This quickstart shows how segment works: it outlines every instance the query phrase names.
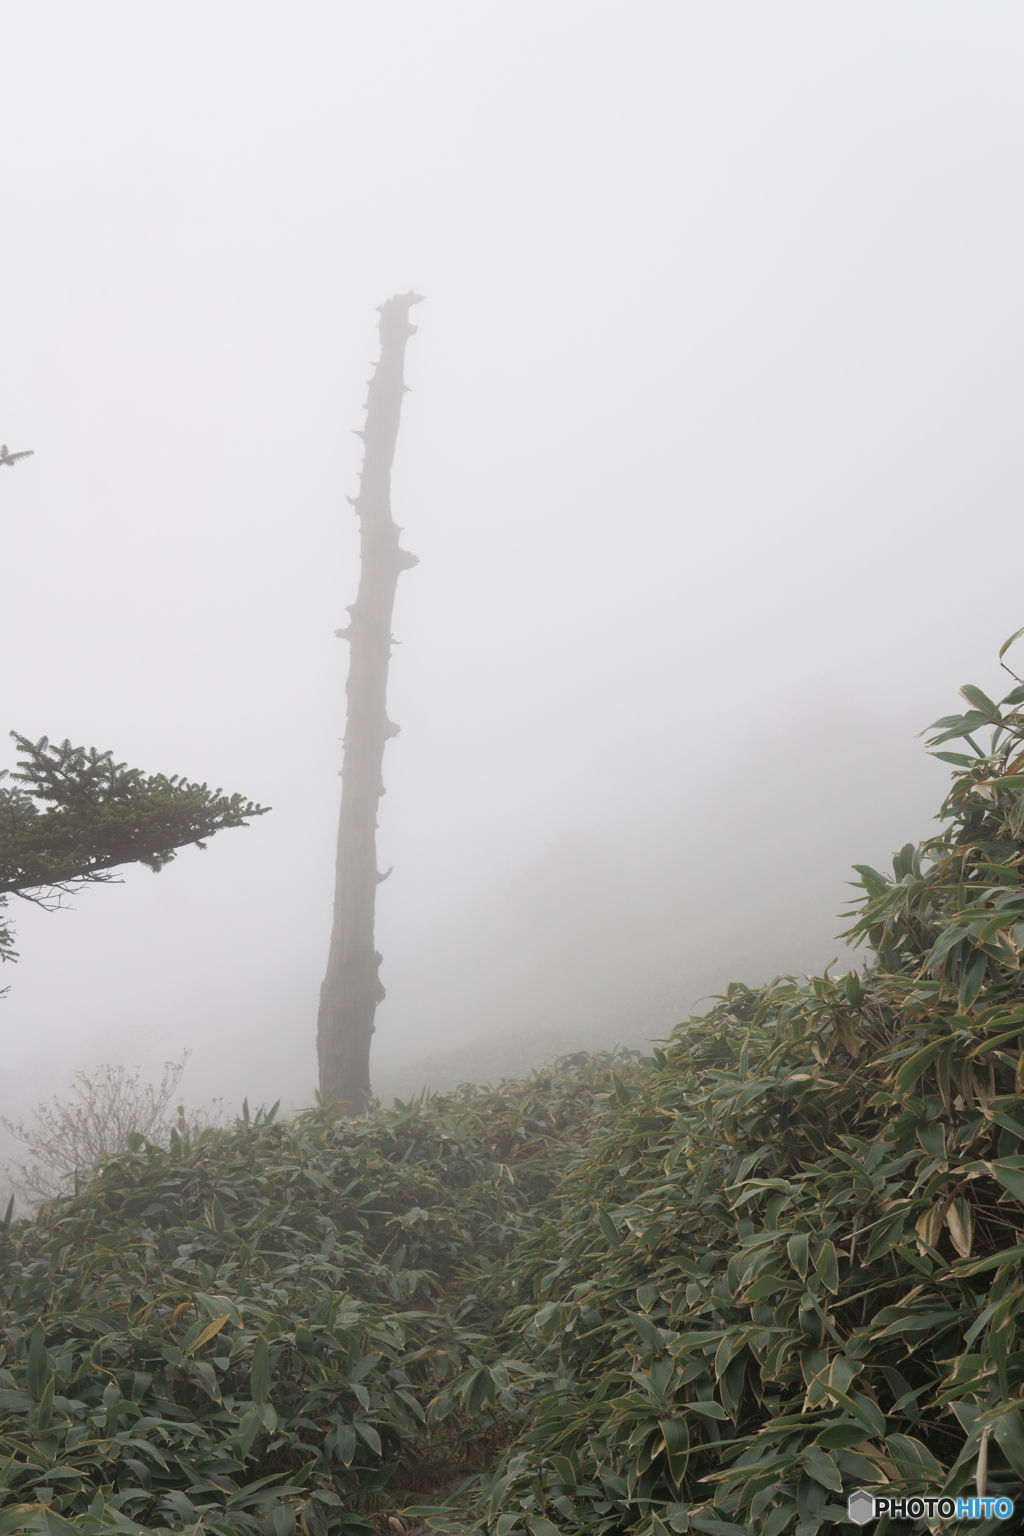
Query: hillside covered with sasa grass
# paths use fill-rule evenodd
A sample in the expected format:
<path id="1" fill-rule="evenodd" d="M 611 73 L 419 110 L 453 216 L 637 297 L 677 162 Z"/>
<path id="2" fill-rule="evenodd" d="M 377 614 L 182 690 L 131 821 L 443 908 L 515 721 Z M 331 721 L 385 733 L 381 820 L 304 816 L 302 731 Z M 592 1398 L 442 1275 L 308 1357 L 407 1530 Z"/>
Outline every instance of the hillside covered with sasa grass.
<path id="1" fill-rule="evenodd" d="M 348 1122 L 317 1108 L 283 1125 L 264 1115 L 163 1148 L 141 1142 L 102 1163 L 78 1194 L 0 1230 L 0 1533 L 137 1531 L 319 1536 L 417 1527 L 512 1536 L 596 1533 L 809 1536 L 843 1517 L 850 1488 L 881 1483 L 906 1492 L 973 1491 L 976 1478 L 1019 1499 L 1024 1482 L 1024 981 L 1024 721 L 1021 686 L 999 705 L 967 688 L 968 712 L 939 722 L 932 746 L 955 742 L 952 785 L 934 838 L 897 854 L 892 877 L 863 866 L 852 934 L 869 948 L 862 971 L 730 989 L 708 1014 L 685 1022 L 651 1057 L 573 1057 L 524 1081 L 434 1097 Z"/>

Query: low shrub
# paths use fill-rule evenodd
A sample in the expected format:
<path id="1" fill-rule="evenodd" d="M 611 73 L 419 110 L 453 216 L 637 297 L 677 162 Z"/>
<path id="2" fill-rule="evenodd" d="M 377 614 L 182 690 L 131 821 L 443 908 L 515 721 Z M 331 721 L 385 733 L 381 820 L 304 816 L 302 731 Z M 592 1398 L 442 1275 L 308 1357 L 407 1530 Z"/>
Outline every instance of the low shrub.
<path id="1" fill-rule="evenodd" d="M 852 938 L 868 943 L 863 971 L 729 989 L 704 1016 L 686 1021 L 653 1056 L 574 1057 L 525 1081 L 400 1104 L 352 1123 L 316 1109 L 284 1125 L 263 1114 L 191 1139 L 184 1125 L 164 1149 L 135 1136 L 127 1151 L 101 1161 L 83 1192 L 0 1229 L 3 1356 L 0 1373 L 0 1532 L 211 1531 L 226 1536 L 333 1536 L 426 1519 L 435 1529 L 519 1536 L 595 1533 L 808 1536 L 845 1516 L 845 1493 L 862 1484 L 908 1493 L 960 1492 L 972 1481 L 1015 1496 L 1024 1482 L 1024 984 L 1024 725 L 1022 685 L 999 705 L 968 687 L 968 712 L 938 721 L 932 747 L 963 739 L 971 753 L 943 752 L 955 770 L 937 836 L 896 854 L 892 878 L 862 865 Z"/>

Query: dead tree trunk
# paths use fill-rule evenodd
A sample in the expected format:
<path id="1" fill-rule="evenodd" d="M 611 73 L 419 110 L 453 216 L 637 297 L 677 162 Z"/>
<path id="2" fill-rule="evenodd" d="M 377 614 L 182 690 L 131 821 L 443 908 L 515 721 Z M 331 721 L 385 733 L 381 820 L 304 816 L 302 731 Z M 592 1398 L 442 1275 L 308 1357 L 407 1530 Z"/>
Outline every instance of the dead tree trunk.
<path id="1" fill-rule="evenodd" d="M 403 367 L 407 338 L 417 329 L 408 322 L 409 309 L 420 297 L 411 293 L 392 297 L 380 307 L 381 356 L 369 385 L 362 474 L 355 505 L 360 525 L 360 581 L 348 628 L 336 632 L 351 641 L 333 925 L 326 975 L 321 988 L 318 1024 L 319 1080 L 322 1100 L 343 1106 L 348 1114 L 360 1114 L 370 1095 L 369 1058 L 376 1006 L 386 994 L 378 976 L 382 956 L 374 948 L 375 887 L 384 877 L 377 870 L 376 835 L 385 743 L 400 729 L 386 718 L 386 695 L 393 607 L 399 573 L 417 563 L 417 558 L 401 548 L 390 505 L 390 480 L 404 392 Z"/>

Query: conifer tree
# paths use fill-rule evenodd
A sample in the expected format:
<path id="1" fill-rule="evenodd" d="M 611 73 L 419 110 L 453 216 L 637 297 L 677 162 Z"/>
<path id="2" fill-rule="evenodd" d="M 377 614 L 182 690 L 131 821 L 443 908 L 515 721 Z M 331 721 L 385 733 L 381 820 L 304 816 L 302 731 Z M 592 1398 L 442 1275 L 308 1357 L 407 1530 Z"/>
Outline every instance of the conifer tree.
<path id="1" fill-rule="evenodd" d="M 35 742 L 11 732 L 22 754 L 16 771 L 0 773 L 0 827 L 0 910 L 11 893 L 49 908 L 60 904 L 60 896 L 86 884 L 110 883 L 118 866 L 138 862 L 158 873 L 184 845 L 204 847 L 207 839 L 225 828 L 241 826 L 270 809 L 177 776 L 149 775 L 115 762 L 112 753 L 72 746 L 67 740 L 54 747 L 45 736 Z M 10 922 L 0 913 L 0 959 L 16 959 Z"/>

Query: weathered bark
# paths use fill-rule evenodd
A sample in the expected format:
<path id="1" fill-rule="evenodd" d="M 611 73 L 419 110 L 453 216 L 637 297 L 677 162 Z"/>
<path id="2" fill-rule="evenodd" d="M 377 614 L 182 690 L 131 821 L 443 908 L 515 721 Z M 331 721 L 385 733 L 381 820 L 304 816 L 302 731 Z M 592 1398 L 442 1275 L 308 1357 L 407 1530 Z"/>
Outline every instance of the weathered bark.
<path id="1" fill-rule="evenodd" d="M 351 641 L 333 925 L 326 975 L 321 990 L 318 1024 L 319 1091 L 324 1102 L 336 1102 L 349 1114 L 360 1114 L 370 1094 L 369 1059 L 376 1007 L 385 994 L 379 978 L 380 955 L 374 947 L 375 886 L 384 878 L 377 870 L 376 835 L 379 800 L 383 793 L 382 766 L 385 743 L 400 729 L 386 718 L 386 695 L 393 607 L 399 573 L 417 563 L 417 558 L 401 548 L 390 505 L 390 480 L 404 392 L 403 368 L 406 339 L 416 331 L 407 316 L 418 295 L 411 293 L 392 297 L 380 307 L 381 354 L 368 391 L 363 467 L 355 505 L 360 524 L 360 581 L 348 628 L 336 632 Z"/>

